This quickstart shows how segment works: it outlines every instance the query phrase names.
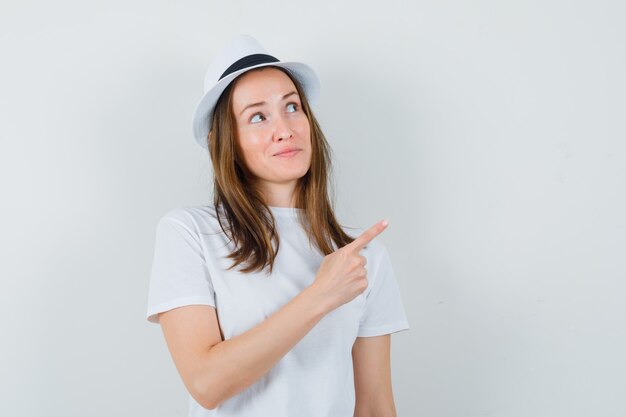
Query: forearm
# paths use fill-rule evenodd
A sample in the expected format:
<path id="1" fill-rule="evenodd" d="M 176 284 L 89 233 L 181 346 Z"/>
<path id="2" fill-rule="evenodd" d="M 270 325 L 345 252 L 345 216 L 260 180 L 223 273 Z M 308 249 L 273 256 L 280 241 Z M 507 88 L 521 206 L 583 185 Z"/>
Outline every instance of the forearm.
<path id="1" fill-rule="evenodd" d="M 393 400 L 385 402 L 374 404 L 364 404 L 357 399 L 354 412 L 353 417 L 397 417 L 395 406 Z"/>
<path id="2" fill-rule="evenodd" d="M 205 399 L 206 406 L 213 408 L 250 386 L 264 375 L 310 331 L 327 313 L 328 308 L 312 287 L 308 287 L 279 310 L 254 327 L 241 334 L 217 344 L 210 349 L 201 365 L 205 369 L 201 371 L 195 387 L 198 395 Z"/>
<path id="3" fill-rule="evenodd" d="M 369 409 L 361 407 L 361 408 L 357 407 L 354 412 L 353 417 L 398 417 L 394 406 L 379 410 Z"/>

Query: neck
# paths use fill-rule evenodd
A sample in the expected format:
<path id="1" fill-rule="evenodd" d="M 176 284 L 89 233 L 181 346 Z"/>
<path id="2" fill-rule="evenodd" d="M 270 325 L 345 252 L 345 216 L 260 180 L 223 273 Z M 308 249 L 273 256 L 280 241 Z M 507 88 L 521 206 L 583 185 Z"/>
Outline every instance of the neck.
<path id="1" fill-rule="evenodd" d="M 273 207 L 280 207 L 295 208 L 295 202 L 296 198 L 295 191 L 296 181 L 284 184 L 260 184 L 261 190 L 264 196 L 266 204 Z"/>

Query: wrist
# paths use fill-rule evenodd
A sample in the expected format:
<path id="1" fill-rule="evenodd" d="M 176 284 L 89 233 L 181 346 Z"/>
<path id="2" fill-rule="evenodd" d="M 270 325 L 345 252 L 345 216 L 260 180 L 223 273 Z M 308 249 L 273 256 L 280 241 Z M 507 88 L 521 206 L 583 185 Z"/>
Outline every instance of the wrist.
<path id="1" fill-rule="evenodd" d="M 307 299 L 310 304 L 310 308 L 318 314 L 320 319 L 331 311 L 332 311 L 332 303 L 328 296 L 320 291 L 318 287 L 314 284 L 313 284 L 303 290 L 301 294 L 303 298 Z"/>

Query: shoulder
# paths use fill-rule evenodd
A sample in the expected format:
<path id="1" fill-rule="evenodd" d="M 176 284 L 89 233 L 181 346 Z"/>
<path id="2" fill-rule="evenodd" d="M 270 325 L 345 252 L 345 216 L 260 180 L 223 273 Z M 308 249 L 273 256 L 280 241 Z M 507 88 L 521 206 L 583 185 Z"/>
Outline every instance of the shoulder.
<path id="1" fill-rule="evenodd" d="M 176 207 L 168 211 L 160 218 L 159 223 L 173 223 L 195 232 L 214 232 L 221 231 L 217 218 L 215 209 L 213 205 L 204 205 L 202 206 L 182 206 Z"/>

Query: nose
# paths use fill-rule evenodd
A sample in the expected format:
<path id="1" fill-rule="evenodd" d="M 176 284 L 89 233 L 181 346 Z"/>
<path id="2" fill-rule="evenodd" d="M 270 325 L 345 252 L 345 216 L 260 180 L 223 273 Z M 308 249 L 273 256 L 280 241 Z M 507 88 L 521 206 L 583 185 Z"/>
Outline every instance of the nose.
<path id="1" fill-rule="evenodd" d="M 293 131 L 290 127 L 284 116 L 280 115 L 274 119 L 274 130 L 273 141 L 281 141 L 287 139 L 293 139 Z"/>

